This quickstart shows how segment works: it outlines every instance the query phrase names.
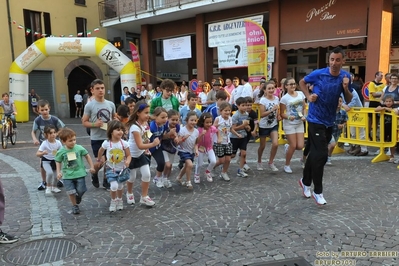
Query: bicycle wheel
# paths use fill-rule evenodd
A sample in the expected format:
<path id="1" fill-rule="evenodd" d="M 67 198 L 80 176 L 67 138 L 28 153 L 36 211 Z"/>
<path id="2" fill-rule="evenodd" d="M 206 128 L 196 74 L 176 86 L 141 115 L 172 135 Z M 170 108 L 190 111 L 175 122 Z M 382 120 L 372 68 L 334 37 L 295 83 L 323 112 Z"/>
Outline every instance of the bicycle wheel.
<path id="1" fill-rule="evenodd" d="M 10 132 L 9 134 L 12 146 L 13 145 L 17 144 L 16 143 L 17 136 L 17 132 L 12 128 L 10 128 Z"/>
<path id="2" fill-rule="evenodd" d="M 8 126 L 3 126 L 2 130 L 1 131 L 1 137 L 2 145 L 3 149 L 6 149 L 8 144 L 8 135 L 7 137 L 8 130 Z"/>

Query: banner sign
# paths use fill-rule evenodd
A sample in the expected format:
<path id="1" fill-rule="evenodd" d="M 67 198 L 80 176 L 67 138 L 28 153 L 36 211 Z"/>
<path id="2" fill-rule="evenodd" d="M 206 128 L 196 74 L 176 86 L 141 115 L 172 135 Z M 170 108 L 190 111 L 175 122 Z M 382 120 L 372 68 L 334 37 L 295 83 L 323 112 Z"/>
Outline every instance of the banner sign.
<path id="1" fill-rule="evenodd" d="M 142 78 L 141 77 L 141 70 L 139 52 L 137 46 L 132 42 L 129 41 L 130 49 L 131 49 L 132 59 L 134 65 L 136 69 L 136 79 L 137 85 L 141 85 Z"/>
<path id="2" fill-rule="evenodd" d="M 187 36 L 183 37 L 175 38 L 171 39 L 163 40 L 164 58 L 165 61 L 173 60 L 190 58 L 192 57 L 191 52 L 191 38 L 190 36 Z"/>
<path id="3" fill-rule="evenodd" d="M 208 26 L 208 47 L 216 47 L 230 45 L 234 45 L 232 46 L 244 44 L 246 43 L 245 20 L 249 20 L 254 21 L 260 25 L 262 25 L 263 21 L 263 15 L 258 15 L 256 16 L 226 21 L 210 24 Z"/>
<path id="4" fill-rule="evenodd" d="M 260 25 L 255 22 L 248 20 L 245 21 L 246 35 L 247 46 L 248 68 L 248 73 L 249 83 L 253 86 L 258 85 L 262 77 L 267 77 L 267 39 L 266 34 L 264 30 Z"/>

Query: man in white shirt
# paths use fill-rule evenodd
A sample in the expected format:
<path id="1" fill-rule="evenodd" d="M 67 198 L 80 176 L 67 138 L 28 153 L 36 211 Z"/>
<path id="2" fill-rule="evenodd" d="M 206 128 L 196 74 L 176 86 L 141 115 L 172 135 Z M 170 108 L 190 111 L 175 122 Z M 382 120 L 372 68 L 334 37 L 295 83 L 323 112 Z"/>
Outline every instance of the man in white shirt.
<path id="1" fill-rule="evenodd" d="M 248 81 L 248 76 L 244 75 L 241 79 L 241 83 L 243 86 L 241 92 L 237 98 L 242 97 L 249 97 L 253 98 L 253 92 L 251 84 Z"/>
<path id="2" fill-rule="evenodd" d="M 76 109 L 75 118 L 81 118 L 82 112 L 82 108 L 83 98 L 81 94 L 80 95 L 80 90 L 77 90 L 77 92 L 75 96 L 74 97 L 75 105 Z"/>

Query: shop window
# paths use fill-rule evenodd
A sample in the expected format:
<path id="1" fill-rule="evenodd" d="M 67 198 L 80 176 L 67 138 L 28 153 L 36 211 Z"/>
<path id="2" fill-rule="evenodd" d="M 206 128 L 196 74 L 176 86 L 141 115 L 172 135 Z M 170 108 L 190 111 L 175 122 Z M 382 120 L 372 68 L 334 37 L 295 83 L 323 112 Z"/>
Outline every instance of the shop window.
<path id="1" fill-rule="evenodd" d="M 399 45 L 399 6 L 394 6 L 393 9 L 393 17 L 392 34 L 392 46 L 394 46 L 398 47 Z"/>
<path id="2" fill-rule="evenodd" d="M 156 54 L 159 56 L 163 56 L 163 41 L 161 40 L 156 40 Z"/>
<path id="3" fill-rule="evenodd" d="M 75 4 L 80 5 L 84 5 L 85 7 L 86 3 L 86 0 L 75 0 Z"/>
<path id="4" fill-rule="evenodd" d="M 33 11 L 24 9 L 23 12 L 24 17 L 25 35 L 26 47 L 30 46 L 32 43 L 41 38 L 45 36 L 43 34 L 44 32 L 47 36 L 51 35 L 50 14 L 48 13 L 43 13 L 44 22 L 45 28 L 45 30 L 43 30 L 42 23 L 41 12 Z"/>
<path id="5" fill-rule="evenodd" d="M 136 46 L 138 50 L 140 55 L 142 54 L 141 51 L 141 47 L 140 43 L 141 45 L 140 35 L 132 33 L 126 33 L 126 38 L 127 44 L 130 42 L 134 43 Z M 130 50 L 130 46 L 126 46 L 128 47 L 126 48 Z"/>
<path id="6" fill-rule="evenodd" d="M 84 18 L 77 17 L 76 20 L 77 36 L 82 37 L 86 37 L 87 35 L 87 20 L 88 19 Z"/>

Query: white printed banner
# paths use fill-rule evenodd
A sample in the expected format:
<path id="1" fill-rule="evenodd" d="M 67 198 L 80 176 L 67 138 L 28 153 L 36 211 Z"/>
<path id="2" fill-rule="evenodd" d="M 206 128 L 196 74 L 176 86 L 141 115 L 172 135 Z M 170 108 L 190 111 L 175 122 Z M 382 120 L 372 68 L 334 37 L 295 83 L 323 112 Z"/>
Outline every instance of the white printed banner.
<path id="1" fill-rule="evenodd" d="M 218 68 L 223 69 L 227 68 L 244 67 L 248 66 L 247 53 L 247 48 L 245 43 L 245 45 L 241 44 L 243 45 L 233 45 L 221 46 L 217 47 L 218 51 Z"/>
<path id="2" fill-rule="evenodd" d="M 238 19 L 209 24 L 208 27 L 208 47 L 216 47 L 229 45 L 246 44 L 246 33 L 244 20 L 252 20 L 262 26 L 263 20 L 263 15 L 258 15 L 251 17 Z"/>
<path id="3" fill-rule="evenodd" d="M 191 58 L 192 54 L 191 53 L 191 37 L 189 36 L 184 36 L 186 37 L 181 37 L 170 39 L 164 40 L 163 43 L 164 55 L 164 59 L 165 61 L 181 59 Z"/>

